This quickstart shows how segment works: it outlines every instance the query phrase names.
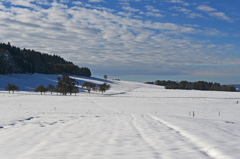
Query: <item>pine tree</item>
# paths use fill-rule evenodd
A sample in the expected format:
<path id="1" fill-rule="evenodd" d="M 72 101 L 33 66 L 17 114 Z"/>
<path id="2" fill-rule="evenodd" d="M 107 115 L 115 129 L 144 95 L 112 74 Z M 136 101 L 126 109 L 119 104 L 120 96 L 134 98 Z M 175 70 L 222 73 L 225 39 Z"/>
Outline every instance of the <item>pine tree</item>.
<path id="1" fill-rule="evenodd" d="M 90 69 L 89 69 L 85 67 L 81 67 L 81 68 L 71 62 L 65 60 L 59 56 L 54 55 L 50 55 L 32 50 L 26 49 L 21 49 L 12 45 L 9 42 L 8 44 L 0 43 L 0 74 L 24 73 L 33 73 L 54 74 L 61 74 L 66 73 L 74 75 L 90 77 L 91 73 Z"/>
<path id="2" fill-rule="evenodd" d="M 48 88 L 48 89 L 51 93 L 52 95 L 52 91 L 53 93 L 55 91 L 55 87 L 50 83 L 47 88 Z"/>
<path id="3" fill-rule="evenodd" d="M 70 93 L 70 96 L 73 92 L 73 90 L 78 84 L 78 82 L 74 79 L 70 78 L 67 74 L 63 74 L 65 75 L 62 75 L 62 79 L 61 77 L 56 78 L 58 79 L 57 91 L 63 94 L 63 95 L 67 95 L 67 93 Z"/>

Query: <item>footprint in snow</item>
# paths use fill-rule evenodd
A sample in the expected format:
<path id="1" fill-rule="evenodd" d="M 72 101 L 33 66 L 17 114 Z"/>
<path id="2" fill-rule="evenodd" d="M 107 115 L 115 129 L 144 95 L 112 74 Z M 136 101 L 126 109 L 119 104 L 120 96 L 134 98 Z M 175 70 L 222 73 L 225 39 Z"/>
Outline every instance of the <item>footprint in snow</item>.
<path id="1" fill-rule="evenodd" d="M 24 120 L 31 120 L 35 117 L 30 117 L 26 119 Z"/>
<path id="2" fill-rule="evenodd" d="M 234 124 L 236 123 L 229 121 L 225 121 L 225 123 Z"/>

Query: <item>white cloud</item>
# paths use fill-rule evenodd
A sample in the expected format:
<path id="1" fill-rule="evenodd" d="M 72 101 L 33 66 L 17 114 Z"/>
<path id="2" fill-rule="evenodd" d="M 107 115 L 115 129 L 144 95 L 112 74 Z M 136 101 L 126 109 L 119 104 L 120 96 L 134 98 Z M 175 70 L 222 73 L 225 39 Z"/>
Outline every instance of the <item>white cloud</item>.
<path id="1" fill-rule="evenodd" d="M 13 0 L 15 1 L 10 0 L 6 0 L 6 2 L 8 2 L 15 6 L 21 6 L 25 7 L 34 8 L 34 9 L 38 8 L 35 4 L 31 3 L 36 1 L 34 0 Z"/>
<path id="2" fill-rule="evenodd" d="M 189 6 L 189 3 L 187 3 L 182 0 L 168 0 L 167 2 L 173 3 L 177 3 L 181 4 L 185 6 Z"/>
<path id="3" fill-rule="evenodd" d="M 133 15 L 132 13 L 128 12 L 129 13 L 123 12 L 118 12 L 118 15 L 125 16 L 125 17 L 129 17 Z"/>
<path id="4" fill-rule="evenodd" d="M 69 3 L 70 0 L 60 0 L 60 3 Z"/>
<path id="5" fill-rule="evenodd" d="M 232 22 L 234 21 L 225 14 L 226 13 L 220 12 L 213 12 L 208 14 L 211 15 L 209 16 L 215 17 L 219 19 L 229 21 L 227 22 Z"/>
<path id="6" fill-rule="evenodd" d="M 35 0 L 36 4 L 49 6 L 50 4 L 51 3 L 47 0 L 36 0 L 36 2 Z"/>
<path id="7" fill-rule="evenodd" d="M 5 40 L 1 42 L 10 42 L 14 45 L 21 47 L 59 55 L 81 66 L 85 66 L 99 70 L 115 70 L 121 68 L 125 70 L 133 69 L 138 70 L 152 70 L 158 74 L 159 68 L 168 71 L 171 69 L 181 68 L 184 63 L 204 65 L 209 64 L 216 65 L 220 63 L 231 63 L 230 60 L 224 60 L 217 56 L 211 55 L 219 51 L 223 51 L 231 47 L 220 48 L 219 46 L 211 47 L 212 43 L 208 41 L 202 41 L 191 37 L 196 34 L 200 34 L 204 36 L 204 31 L 215 32 L 215 34 L 221 34 L 216 30 L 206 29 L 202 29 L 198 26 L 191 25 L 185 26 L 172 23 L 165 23 L 139 20 L 128 17 L 119 16 L 126 13 L 112 12 L 106 9 L 96 7 L 86 8 L 80 3 L 76 6 L 71 8 L 66 5 L 53 1 L 47 9 L 40 6 L 31 6 L 39 8 L 37 10 L 28 8 L 23 8 L 16 6 L 8 8 L 1 6 L 3 8 L 0 12 L 0 38 Z M 132 8 L 125 8 L 134 12 L 139 12 L 140 10 Z M 150 12 L 146 14 L 158 15 L 160 13 L 154 12 Z M 202 59 L 210 56 L 210 59 Z"/>
<path id="8" fill-rule="evenodd" d="M 103 2 L 105 0 L 88 0 L 88 2 Z"/>
<path id="9" fill-rule="evenodd" d="M 123 6 L 122 9 L 132 12 L 139 12 L 141 10 L 137 9 L 127 6 Z"/>
<path id="10" fill-rule="evenodd" d="M 208 14 L 209 14 L 209 16 L 217 18 L 223 20 L 230 22 L 233 22 L 233 19 L 232 19 L 226 15 L 226 14 L 222 12 L 218 12 L 217 9 L 211 7 L 206 5 L 201 5 L 197 7 L 197 9 L 205 12 Z"/>
<path id="11" fill-rule="evenodd" d="M 144 14 L 147 16 L 160 17 L 164 17 L 164 15 L 158 13 L 148 12 Z"/>
<path id="12" fill-rule="evenodd" d="M 170 8 L 173 9 L 179 12 L 181 12 L 186 15 L 187 15 L 188 18 L 203 18 L 203 16 L 201 14 L 192 12 L 192 11 L 183 7 L 177 6 L 172 7 Z"/>
<path id="13" fill-rule="evenodd" d="M 209 6 L 203 5 L 201 5 L 197 7 L 197 9 L 205 12 L 210 12 L 215 11 L 217 10 Z"/>
<path id="14" fill-rule="evenodd" d="M 77 5 L 83 5 L 83 3 L 79 1 L 73 1 L 72 4 Z"/>
<path id="15" fill-rule="evenodd" d="M 180 12 L 184 12 L 182 13 L 187 14 L 191 12 L 192 11 L 183 7 L 175 6 L 171 8 Z"/>
<path id="16" fill-rule="evenodd" d="M 146 5 L 145 7 L 148 11 L 155 12 L 160 12 L 160 10 L 159 9 L 155 9 L 154 7 L 150 5 Z"/>
<path id="17" fill-rule="evenodd" d="M 214 44 L 209 44 L 211 45 L 207 45 L 207 48 L 216 48 L 218 46 Z"/>
<path id="18" fill-rule="evenodd" d="M 203 15 L 198 13 L 189 13 L 187 16 L 190 18 L 203 18 Z"/>

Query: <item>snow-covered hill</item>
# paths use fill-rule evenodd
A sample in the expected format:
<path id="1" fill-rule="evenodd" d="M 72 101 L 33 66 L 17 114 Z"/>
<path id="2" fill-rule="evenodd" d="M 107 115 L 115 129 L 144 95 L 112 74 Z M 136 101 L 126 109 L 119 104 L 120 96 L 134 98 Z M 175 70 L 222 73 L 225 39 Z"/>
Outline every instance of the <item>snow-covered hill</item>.
<path id="1" fill-rule="evenodd" d="M 31 91 L 40 84 L 48 85 L 49 83 L 56 84 L 57 75 L 47 75 L 36 74 L 32 75 L 24 75 L 0 76 L 0 88 L 3 88 L 9 82 L 19 85 L 21 90 L 12 95 L 5 91 L 0 91 L 0 145 L 0 158 L 7 159 L 27 159 L 31 158 L 38 159 L 47 158 L 66 159 L 90 159 L 101 158 L 108 159 L 118 159 L 126 158 L 137 159 L 141 158 L 146 159 L 188 159 L 192 158 L 205 159 L 238 159 L 240 150 L 240 102 L 240 92 L 222 92 L 206 91 L 184 90 L 166 90 L 162 87 L 135 82 L 106 80 L 96 78 L 74 77 L 78 81 L 80 86 L 83 82 L 88 81 L 95 83 L 100 83 L 107 82 L 111 84 L 111 89 L 104 94 L 97 92 L 89 94 L 83 90 L 76 96 L 63 96 L 47 93 L 45 96 Z"/>
<path id="2" fill-rule="evenodd" d="M 13 83 L 18 86 L 19 86 L 21 91 L 33 91 L 34 89 L 35 88 L 41 84 L 46 86 L 50 84 L 51 82 L 51 84 L 56 86 L 57 84 L 57 77 L 62 76 L 60 75 L 56 75 L 38 74 L 31 74 L 33 75 L 27 74 L 14 74 L 10 75 L 0 75 L 0 90 L 4 90 L 5 86 L 9 83 Z M 79 86 L 81 86 L 83 83 L 87 81 L 91 81 L 97 83 L 109 82 L 112 83 L 109 81 L 105 80 L 92 77 L 92 78 L 76 76 L 72 76 L 70 77 L 75 79 L 79 82 Z M 80 90 L 80 87 L 79 88 Z"/>

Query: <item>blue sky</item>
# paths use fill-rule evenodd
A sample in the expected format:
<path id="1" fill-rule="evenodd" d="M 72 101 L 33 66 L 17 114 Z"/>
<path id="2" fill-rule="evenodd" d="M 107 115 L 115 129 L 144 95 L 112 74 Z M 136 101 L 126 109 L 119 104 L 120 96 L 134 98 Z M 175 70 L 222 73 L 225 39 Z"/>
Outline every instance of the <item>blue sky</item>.
<path id="1" fill-rule="evenodd" d="M 200 0 L 107 0 L 0 0 L 0 36 L 1 42 L 10 43 L 21 48 L 27 48 L 51 54 L 56 54 L 80 66 L 84 66 L 88 67 L 92 70 L 93 76 L 101 76 L 106 73 L 109 77 L 127 79 L 141 81 L 151 81 L 159 79 L 182 80 L 202 80 L 218 82 L 226 84 L 232 83 L 240 84 L 240 1 L 238 0 Z"/>

